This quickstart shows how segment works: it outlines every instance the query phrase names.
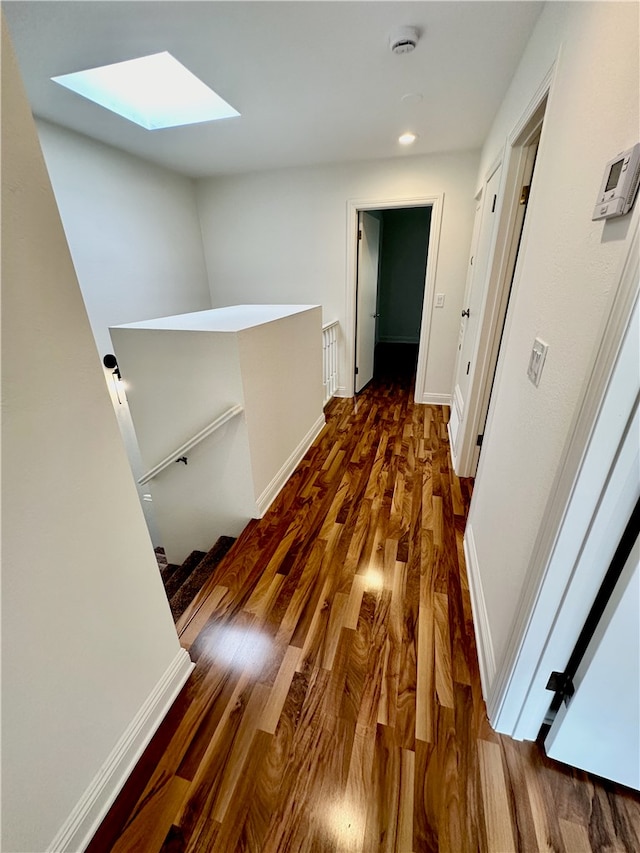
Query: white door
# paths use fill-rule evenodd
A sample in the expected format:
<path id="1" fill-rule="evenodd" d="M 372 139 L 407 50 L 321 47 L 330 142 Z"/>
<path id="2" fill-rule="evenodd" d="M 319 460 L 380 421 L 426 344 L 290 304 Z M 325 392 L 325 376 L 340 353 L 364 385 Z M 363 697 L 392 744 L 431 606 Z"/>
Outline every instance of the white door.
<path id="1" fill-rule="evenodd" d="M 493 332 L 493 339 L 487 366 L 486 375 L 478 378 L 479 412 L 475 424 L 471 424 L 471 430 L 466 430 L 467 438 L 470 432 L 473 441 L 484 434 L 502 337 L 506 316 L 522 235 L 539 143 L 540 131 L 525 149 L 521 197 L 513 218 L 513 237 L 510 244 L 508 267 L 509 271 L 508 286 L 504 288 L 499 300 L 500 307 Z M 475 476 L 480 453 L 479 442 L 475 448 L 470 475 Z"/>
<path id="2" fill-rule="evenodd" d="M 374 216 L 361 210 L 359 216 L 357 293 L 355 390 L 357 394 L 373 377 L 376 336 L 378 271 L 380 232 L 380 223 Z"/>
<path id="3" fill-rule="evenodd" d="M 483 308 L 487 291 L 489 262 L 493 241 L 501 167 L 498 167 L 489 178 L 482 193 L 481 206 L 476 211 L 476 220 L 480 217 L 479 225 L 473 226 L 477 233 L 476 245 L 470 259 L 471 273 L 462 313 L 454 386 L 452 419 L 453 423 L 452 439 L 454 456 L 459 456 L 459 438 L 464 432 L 465 420 L 468 415 L 468 397 L 475 369 L 475 360 L 478 347 Z"/>
<path id="4" fill-rule="evenodd" d="M 566 705 L 562 704 L 545 739 L 545 750 L 550 757 L 636 789 L 640 791 L 640 541 L 637 537 L 602 617 L 573 679 L 575 692 Z"/>
<path id="5" fill-rule="evenodd" d="M 457 379 L 465 333 L 466 325 L 462 316 L 459 327 L 455 373 L 454 391 L 448 426 L 451 450 L 456 471 L 456 451 L 461 440 L 461 434 L 460 430 L 462 413 L 464 407 L 462 401 L 456 402 L 456 396 L 459 392 Z M 483 196 L 481 191 L 476 200 L 474 222 L 465 291 L 464 302 L 465 307 L 469 302 L 474 269 L 473 264 L 477 251 L 482 212 Z"/>

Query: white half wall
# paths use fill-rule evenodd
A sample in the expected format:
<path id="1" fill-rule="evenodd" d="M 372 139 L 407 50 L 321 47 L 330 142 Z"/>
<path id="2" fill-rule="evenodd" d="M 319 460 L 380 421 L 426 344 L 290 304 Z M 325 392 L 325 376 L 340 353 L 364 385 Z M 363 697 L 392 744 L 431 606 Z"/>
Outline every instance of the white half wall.
<path id="1" fill-rule="evenodd" d="M 196 186 L 212 303 L 215 308 L 242 302 L 321 303 L 325 322 L 338 319 L 342 328 L 341 342 L 345 339 L 347 265 L 347 240 L 356 236 L 347 234 L 348 200 L 415 198 L 444 194 L 440 249 L 437 261 L 436 290 L 445 294 L 445 307 L 433 312 L 425 389 L 426 393 L 450 398 L 460 313 L 464 292 L 474 210 L 474 192 L 479 152 L 462 152 L 379 161 L 283 170 L 200 180 Z M 346 383 L 344 345 L 341 354 L 339 385 L 344 391 Z"/>
<path id="2" fill-rule="evenodd" d="M 2 38 L 2 574 L 2 783 L 2 850 L 11 851 L 78 850 L 52 844 L 62 834 L 82 841 L 104 812 L 137 751 L 159 723 L 167 702 L 189 672 L 189 658 L 181 651 L 113 412 L 33 121 L 4 24 Z M 104 772 L 99 793 L 95 778 Z"/>
<path id="3" fill-rule="evenodd" d="M 155 499 L 158 521 L 169 563 L 181 563 L 193 549 L 208 551 L 220 535 L 238 536 L 251 518 L 263 514 L 324 425 L 322 379 L 322 327 L 320 306 L 239 305 L 114 327 L 111 331 L 118 359 L 130 379 L 130 406 L 146 469 L 156 469 L 168 457 L 171 461 L 147 485 Z M 185 452 L 188 464 L 176 463 L 177 451 L 230 409 L 240 405 L 244 410 Z"/>
<path id="4" fill-rule="evenodd" d="M 37 129 L 71 254 L 100 357 L 113 351 L 108 327 L 140 320 L 211 308 L 193 181 L 162 168 L 43 120 L 37 120 Z M 104 370 L 105 376 L 135 479 L 144 474 L 125 394 L 117 395 L 110 371 Z M 161 545 L 148 502 L 143 505 L 155 545 Z"/>
<path id="5" fill-rule="evenodd" d="M 263 514 L 324 425 L 322 394 L 322 315 L 317 306 L 238 333 L 238 343 L 252 466 L 254 489 L 259 511 Z"/>
<path id="6" fill-rule="evenodd" d="M 155 467 L 166 457 L 234 405 L 244 405 L 236 335 L 225 333 L 217 335 L 191 331 L 144 329 L 134 327 L 111 329 L 118 359 L 132 380 L 130 395 L 131 410 L 146 471 Z M 144 487 L 153 495 L 155 511 L 167 558 L 170 563 L 181 564 L 194 549 L 207 552 L 221 535 L 238 536 L 256 512 L 253 498 L 247 427 L 243 414 L 234 418 L 187 453 L 188 464 L 173 463 Z"/>
<path id="7" fill-rule="evenodd" d="M 639 141 L 638 5 L 632 3 L 605 3 L 550 3 L 545 6 L 483 149 L 478 182 L 499 153 L 554 61 L 556 66 L 548 104 L 491 405 L 469 517 L 477 561 L 475 584 L 481 586 L 498 674 L 512 640 L 510 633 L 529 568 L 529 563 L 583 387 L 603 333 L 603 322 L 611 308 L 611 294 L 629 247 L 631 215 L 608 222 L 590 220 L 605 164 L 617 153 Z M 529 357 L 535 337 L 541 337 L 549 346 L 541 382 L 537 388 L 526 378 Z M 616 48 L 607 52 L 606 61 L 594 61 L 606 44 Z"/>

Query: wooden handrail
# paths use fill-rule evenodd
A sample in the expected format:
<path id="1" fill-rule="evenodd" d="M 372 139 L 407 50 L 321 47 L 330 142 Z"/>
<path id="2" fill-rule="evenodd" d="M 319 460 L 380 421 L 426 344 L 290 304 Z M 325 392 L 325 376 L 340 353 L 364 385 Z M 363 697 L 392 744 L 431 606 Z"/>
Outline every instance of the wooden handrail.
<path id="1" fill-rule="evenodd" d="M 144 485 L 172 464 L 184 457 L 186 453 L 234 417 L 243 411 L 243 407 L 239 405 L 234 405 L 217 418 L 186 442 L 166 457 L 137 481 L 140 486 Z"/>

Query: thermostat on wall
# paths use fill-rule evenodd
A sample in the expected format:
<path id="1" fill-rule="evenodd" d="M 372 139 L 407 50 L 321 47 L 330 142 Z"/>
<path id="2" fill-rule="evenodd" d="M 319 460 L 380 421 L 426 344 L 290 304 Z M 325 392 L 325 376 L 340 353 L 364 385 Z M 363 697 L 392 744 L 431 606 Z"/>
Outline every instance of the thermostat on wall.
<path id="1" fill-rule="evenodd" d="M 619 154 L 607 164 L 592 218 L 592 221 L 624 215 L 630 210 L 633 205 L 640 178 L 640 142 L 631 148 Z"/>

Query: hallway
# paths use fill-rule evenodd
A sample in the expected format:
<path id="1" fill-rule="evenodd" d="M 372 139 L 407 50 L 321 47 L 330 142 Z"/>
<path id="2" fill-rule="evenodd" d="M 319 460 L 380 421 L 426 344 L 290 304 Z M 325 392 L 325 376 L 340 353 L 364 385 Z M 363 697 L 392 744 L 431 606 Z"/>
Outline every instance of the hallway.
<path id="1" fill-rule="evenodd" d="M 450 471 L 444 409 L 413 404 L 412 390 L 398 384 L 391 371 L 371 383 L 356 399 L 333 399 L 327 408 L 327 425 L 265 517 L 250 524 L 176 626 L 197 667 L 88 850 L 93 851 L 298 853 L 302 851 L 498 852 L 640 850 L 640 799 L 632 793 L 547 760 L 533 744 L 515 742 L 492 731 L 486 719 L 479 679 L 462 540 L 472 485 Z"/>

